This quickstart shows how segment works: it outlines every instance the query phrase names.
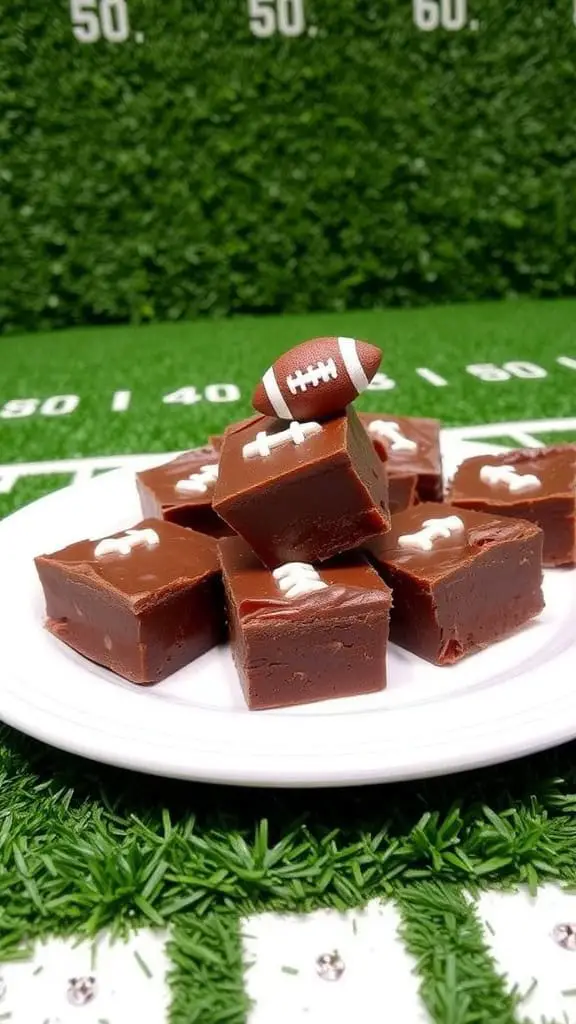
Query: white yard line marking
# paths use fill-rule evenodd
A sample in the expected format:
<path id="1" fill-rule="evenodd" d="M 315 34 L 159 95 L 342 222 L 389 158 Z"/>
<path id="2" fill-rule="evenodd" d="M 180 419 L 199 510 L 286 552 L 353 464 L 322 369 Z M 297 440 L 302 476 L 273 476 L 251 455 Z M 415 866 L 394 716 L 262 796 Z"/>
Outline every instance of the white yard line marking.
<path id="1" fill-rule="evenodd" d="M 2 467 L 0 470 L 0 494 L 5 494 L 10 493 L 14 485 L 21 474 L 18 472 L 8 467 Z"/>
<path id="2" fill-rule="evenodd" d="M 515 429 L 508 435 L 514 440 L 524 447 L 531 448 L 544 447 L 544 443 L 529 433 Z"/>
<path id="3" fill-rule="evenodd" d="M 111 408 L 112 412 L 124 412 L 128 410 L 131 400 L 132 392 L 128 390 L 122 390 L 114 392 Z"/>
<path id="4" fill-rule="evenodd" d="M 49 1020 L 67 1022 L 78 1019 L 90 1024 L 100 1021 L 137 1021 L 141 1024 L 160 1024 L 168 1019 L 170 996 L 166 978 L 170 965 L 165 948 L 166 934 L 144 929 L 133 934 L 126 943 L 103 935 L 94 946 L 88 941 L 77 944 L 74 937 L 69 939 L 51 938 L 35 945 L 33 957 L 30 961 L 0 964 L 0 972 L 7 987 L 1 1003 L 1 1013 L 10 1014 L 10 1024 L 30 1024 Z M 95 984 L 89 984 L 94 997 L 84 1005 L 72 1005 L 68 998 L 69 981 L 73 978 L 95 978 Z"/>
<path id="5" fill-rule="evenodd" d="M 5 471 L 17 471 L 29 476 L 36 475 L 68 473 L 75 473 L 80 465 L 90 468 L 94 471 L 130 467 L 137 469 L 150 465 L 151 460 L 166 461 L 171 458 L 175 458 L 181 452 L 159 453 L 102 456 L 74 459 L 54 460 L 17 464 L 0 465 L 0 476 Z"/>
<path id="6" fill-rule="evenodd" d="M 416 369 L 417 375 L 435 387 L 442 387 L 448 385 L 448 381 L 438 374 L 426 367 L 420 367 Z"/>
<path id="7" fill-rule="evenodd" d="M 86 482 L 92 479 L 94 475 L 94 471 L 88 466 L 80 465 L 74 472 L 74 477 L 73 484 L 81 484 Z"/>
<path id="8" fill-rule="evenodd" d="M 29 477 L 52 475 L 72 475 L 74 484 L 86 482 L 98 472 L 127 468 L 136 471 L 147 468 L 154 464 L 160 464 L 178 456 L 180 452 L 107 456 L 75 459 L 51 460 L 40 462 L 0 465 L 0 493 L 10 493 L 18 480 Z"/>
<path id="9" fill-rule="evenodd" d="M 0 495 L 10 493 L 19 480 L 28 477 L 55 475 L 71 475 L 73 484 L 89 481 L 97 472 L 127 468 L 136 472 L 175 458 L 180 452 L 103 456 L 0 465 Z M 576 417 L 568 418 L 508 422 L 469 426 L 444 428 L 443 434 L 453 440 L 485 440 L 508 437 L 525 447 L 539 447 L 543 444 L 535 434 L 576 431 Z"/>
<path id="10" fill-rule="evenodd" d="M 554 930 L 558 925 L 576 923 L 576 895 L 571 895 L 552 885 L 546 885 L 539 889 L 536 897 L 530 897 L 527 891 L 508 893 L 497 891 L 483 893 L 478 901 L 477 912 L 483 924 L 485 941 L 495 958 L 499 970 L 506 974 L 510 989 L 516 985 L 520 993 L 527 994 L 519 1015 L 523 1019 L 527 1014 L 533 1021 L 548 1020 L 564 1020 L 572 1024 L 576 1023 L 576 950 L 563 948 L 554 938 Z"/>
<path id="11" fill-rule="evenodd" d="M 566 418 L 504 422 L 482 425 L 445 428 L 445 432 L 449 433 L 452 437 L 462 440 L 487 439 L 514 435 L 516 430 L 532 433 L 569 431 L 576 430 L 576 417 Z"/>
<path id="12" fill-rule="evenodd" d="M 339 913 L 330 909 L 301 915 L 282 915 L 267 913 L 244 919 L 242 926 L 245 956 L 248 967 L 245 977 L 246 991 L 254 1003 L 249 1016 L 249 1024 L 275 1024 L 279 1021 L 288 1021 L 293 1024 L 348 1024 L 362 1016 L 361 1008 L 378 1008 L 377 1018 L 415 1024 L 427 1024 L 429 1018 L 418 993 L 418 979 L 414 972 L 416 963 L 397 935 L 401 917 L 394 905 L 373 901 L 363 910 Z M 317 961 L 324 956 L 329 960 L 326 970 Z"/>

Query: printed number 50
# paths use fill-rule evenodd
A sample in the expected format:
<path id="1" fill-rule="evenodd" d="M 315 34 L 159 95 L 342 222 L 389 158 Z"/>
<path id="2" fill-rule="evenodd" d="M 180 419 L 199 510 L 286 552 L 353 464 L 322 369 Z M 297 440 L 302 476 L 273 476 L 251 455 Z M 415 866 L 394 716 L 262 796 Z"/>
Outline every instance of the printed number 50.
<path id="1" fill-rule="evenodd" d="M 289 37 L 301 36 L 305 29 L 304 0 L 248 0 L 248 9 L 251 33 L 259 38 L 267 38 L 278 32 L 282 35 Z"/>
<path id="2" fill-rule="evenodd" d="M 92 0 L 70 0 L 70 12 L 74 36 L 80 43 L 94 43 L 102 37 L 107 41 L 113 43 L 124 42 L 128 37 L 130 32 L 126 0 Z"/>

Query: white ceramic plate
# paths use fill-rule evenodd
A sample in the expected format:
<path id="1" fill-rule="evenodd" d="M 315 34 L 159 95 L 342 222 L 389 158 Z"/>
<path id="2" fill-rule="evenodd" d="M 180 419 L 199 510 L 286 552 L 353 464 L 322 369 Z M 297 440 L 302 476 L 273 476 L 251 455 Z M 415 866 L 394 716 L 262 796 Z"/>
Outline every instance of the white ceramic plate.
<path id="1" fill-rule="evenodd" d="M 442 774 L 511 759 L 576 737 L 576 688 L 573 683 L 576 660 L 576 572 L 559 570 L 545 574 L 546 610 L 538 620 L 517 634 L 452 667 L 436 668 L 398 648 L 390 648 L 388 689 L 382 693 L 268 712 L 248 713 L 228 649 L 216 649 L 153 689 L 139 689 L 75 654 L 42 629 L 43 598 L 32 561 L 34 554 L 54 550 L 87 536 L 98 537 L 129 527 L 141 517 L 132 472 L 121 470 L 54 493 L 0 522 L 1 622 L 0 718 L 20 730 L 53 745 L 90 758 L 154 774 L 236 784 L 272 786 L 332 786 L 380 782 Z M 494 446 L 451 440 L 449 432 L 442 441 L 448 475 L 463 458 L 494 450 Z"/>

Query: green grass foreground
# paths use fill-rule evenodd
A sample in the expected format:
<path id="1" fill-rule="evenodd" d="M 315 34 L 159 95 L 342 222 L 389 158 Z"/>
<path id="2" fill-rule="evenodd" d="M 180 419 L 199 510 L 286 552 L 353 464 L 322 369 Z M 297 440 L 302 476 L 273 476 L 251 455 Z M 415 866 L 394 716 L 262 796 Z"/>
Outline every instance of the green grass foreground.
<path id="1" fill-rule="evenodd" d="M 483 886 L 527 884 L 532 889 L 546 880 L 576 884 L 575 744 L 512 765 L 424 783 L 323 792 L 281 792 L 237 790 L 147 778 L 83 761 L 2 729 L 0 752 L 0 959 L 18 954 L 21 943 L 36 936 L 65 933 L 94 937 L 105 926 L 120 934 L 140 925 L 172 927 L 172 1022 L 207 1024 L 245 1021 L 240 935 L 242 916 L 255 911 L 301 912 L 324 906 L 345 910 L 375 898 L 396 899 L 403 916 L 405 941 L 418 960 L 423 995 L 436 1023 L 514 1024 L 517 999 L 507 994 L 484 945 L 475 910 L 461 895 Z M 466 979 L 466 1001 L 462 1003 L 462 979 Z"/>

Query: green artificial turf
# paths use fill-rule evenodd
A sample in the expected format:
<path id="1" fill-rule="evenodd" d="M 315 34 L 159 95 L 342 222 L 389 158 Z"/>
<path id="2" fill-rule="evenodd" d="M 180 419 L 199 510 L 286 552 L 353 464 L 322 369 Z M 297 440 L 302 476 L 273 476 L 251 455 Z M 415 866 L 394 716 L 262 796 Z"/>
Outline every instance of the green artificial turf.
<path id="1" fill-rule="evenodd" d="M 576 370 L 556 364 L 557 356 L 576 357 L 576 301 L 490 303 L 416 310 L 253 318 L 133 327 L 91 328 L 0 339 L 0 408 L 5 400 L 73 394 L 82 398 L 76 411 L 68 416 L 35 416 L 0 421 L 0 462 L 116 452 L 120 453 L 175 449 L 202 440 L 208 432 L 218 430 L 230 419 L 249 412 L 251 391 L 267 366 L 284 350 L 304 338 L 322 334 L 349 334 L 376 342 L 384 351 L 383 369 L 397 384 L 393 390 L 365 394 L 358 402 L 359 409 L 386 409 L 406 414 L 438 415 L 451 424 L 575 414 Z M 532 361 L 548 371 L 547 378 L 486 383 L 464 371 L 467 364 L 504 363 L 513 360 Z M 241 401 L 216 404 L 203 400 L 190 405 L 162 404 L 163 396 L 193 385 L 200 391 L 216 382 L 235 383 L 241 390 Z M 123 414 L 109 411 L 113 392 L 126 389 L 133 391 L 132 406 Z M 415 373 L 418 367 L 429 368 L 449 381 L 446 387 L 432 387 Z"/>
<path id="2" fill-rule="evenodd" d="M 427 882 L 402 889 L 398 895 L 403 914 L 403 933 L 407 947 L 417 959 L 419 972 L 422 977 L 421 994 L 433 1020 L 448 1021 L 452 1024 L 467 1024 L 472 1021 L 490 1021 L 494 1024 L 515 1024 L 521 999 L 519 993 L 508 991 L 505 981 L 497 972 L 493 961 L 486 951 L 480 924 L 469 900 L 458 887 Z"/>
<path id="3" fill-rule="evenodd" d="M 505 1024 L 521 1018 L 521 1006 L 494 969 L 472 907 L 462 895 L 483 886 L 527 884 L 533 889 L 544 880 L 576 884 L 576 748 L 574 744 L 509 765 L 435 781 L 316 793 L 237 790 L 142 777 L 63 754 L 3 727 L 0 746 L 0 958 L 22 954 L 22 943 L 38 935 L 65 933 L 92 936 L 107 926 L 120 934 L 138 925 L 171 926 L 173 1024 L 243 1024 L 247 1006 L 242 983 L 241 918 L 257 910 L 306 911 L 322 905 L 345 910 L 377 897 L 395 899 L 402 911 L 406 944 L 417 957 L 423 996 L 437 1024 Z M 261 373 L 281 350 L 309 335 L 324 333 L 352 334 L 381 343 L 385 353 L 383 368 L 397 387 L 363 396 L 361 408 L 438 416 L 451 425 L 575 415 L 576 369 L 557 363 L 558 356 L 576 360 L 576 302 L 543 304 L 525 302 L 416 311 L 331 315 L 75 331 L 0 340 L 0 464 L 186 448 L 249 411 L 249 394 Z M 79 406 L 69 415 L 1 418 L 6 401 L 49 398 L 57 395 L 79 395 Z M 467 364 L 531 362 L 545 369 L 547 376 L 486 383 L 466 372 Z M 219 381 L 239 386 L 241 399 L 225 403 L 163 404 L 162 397 L 184 387 L 204 388 Z M 67 480 L 66 474 L 22 480 L 0 498 L 0 514 Z M 129 389 L 134 396 L 128 412 L 110 412 L 112 393 Z M 443 376 L 449 384 L 437 388 L 416 375 L 420 366 Z"/>
<path id="4" fill-rule="evenodd" d="M 439 416 L 449 425 L 574 415 L 576 379 L 576 301 L 491 303 L 420 310 L 348 313 L 111 328 L 94 328 L 0 339 L 0 464 L 96 455 L 180 450 L 204 441 L 208 434 L 249 412 L 251 391 L 265 368 L 286 348 L 307 337 L 326 333 L 351 334 L 377 342 L 385 352 L 382 369 L 395 384 L 393 389 L 368 392 L 356 403 L 360 409 Z M 465 370 L 469 365 L 492 364 L 498 367 L 511 363 L 534 363 L 547 375 L 533 379 L 517 378 L 487 382 Z M 69 479 L 22 479 L 9 494 L 0 493 L 0 516 Z M 40 411 L 47 399 L 71 395 L 80 399 L 70 415 L 43 415 Z M 241 396 L 235 401 L 213 402 L 204 398 L 206 386 L 222 383 L 236 386 Z M 126 412 L 111 412 L 113 396 L 116 391 L 131 391 L 131 404 Z M 15 399 L 29 402 L 22 410 L 37 409 L 32 415 L 6 418 Z M 445 386 L 434 386 L 417 374 L 424 367 L 448 381 Z M 191 404 L 162 401 L 166 396 L 200 397 Z M 558 357 L 568 360 L 569 365 L 558 364 Z"/>
<path id="5" fill-rule="evenodd" d="M 91 936 L 104 926 L 120 933 L 139 925 L 173 925 L 173 1022 L 242 1022 L 245 1004 L 242 988 L 238 918 L 254 911 L 306 911 L 321 906 L 343 909 L 359 906 L 376 897 L 397 899 L 403 914 L 407 944 L 417 957 L 426 999 L 434 1020 L 443 1023 L 512 1021 L 512 1004 L 484 948 L 473 910 L 464 903 L 461 890 L 524 881 L 533 887 L 548 880 L 576 884 L 576 777 L 574 744 L 514 764 L 428 782 L 324 792 L 286 792 L 237 790 L 149 778 L 83 761 L 3 729 L 0 750 L 0 900 L 5 910 L 0 921 L 0 957 L 14 954 L 27 936 L 71 932 Z M 457 1017 L 451 1008 L 461 999 L 463 977 L 467 979 L 472 1009 Z M 485 1004 L 478 986 L 481 976 L 491 992 Z"/>

